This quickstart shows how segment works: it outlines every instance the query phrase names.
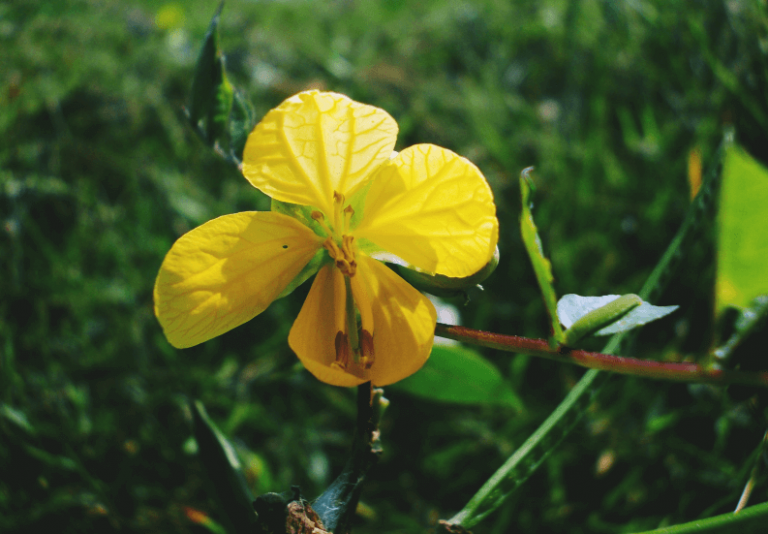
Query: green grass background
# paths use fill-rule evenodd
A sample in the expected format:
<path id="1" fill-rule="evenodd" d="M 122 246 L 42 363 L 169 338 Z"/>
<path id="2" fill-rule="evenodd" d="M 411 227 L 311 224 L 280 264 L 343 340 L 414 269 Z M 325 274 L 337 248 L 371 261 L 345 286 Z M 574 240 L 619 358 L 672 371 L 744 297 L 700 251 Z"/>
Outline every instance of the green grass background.
<path id="1" fill-rule="evenodd" d="M 46 532 L 206 532 L 184 516 L 184 506 L 218 517 L 191 440 L 186 401 L 198 398 L 240 451 L 253 492 L 284 491 L 293 483 L 313 498 L 332 480 L 346 460 L 354 418 L 354 391 L 327 387 L 299 367 L 285 340 L 309 285 L 233 332 L 187 351 L 169 347 L 152 313 L 152 285 L 163 256 L 179 235 L 216 215 L 268 207 L 268 199 L 201 144 L 184 120 L 196 55 L 216 3 L 95 0 L 10 0 L 0 4 L 0 531 L 9 533 Z M 483 294 L 461 309 L 464 325 L 539 338 L 547 335 L 547 317 L 517 230 L 520 169 L 536 166 L 535 215 L 560 295 L 636 292 L 674 234 L 690 201 L 686 175 L 688 152 L 697 146 L 710 167 L 724 128 L 734 126 L 738 142 L 765 164 L 768 159 L 768 10 L 765 1 L 600 0 L 260 1 L 229 0 L 219 25 L 231 81 L 253 101 L 259 117 L 294 92 L 313 87 L 337 91 L 387 110 L 400 123 L 399 149 L 421 141 L 439 144 L 471 159 L 487 176 L 497 200 L 502 261 Z M 725 512 L 735 507 L 765 427 L 743 398 L 714 389 L 615 377 L 580 426 L 508 503 L 473 530 L 477 533 L 572 533 L 631 532 Z M 452 516 L 555 407 L 582 373 L 577 368 L 484 350 L 526 404 L 524 414 L 497 407 L 469 407 L 423 401 L 392 388 L 382 431 L 384 454 L 363 494 L 364 511 L 355 532 L 426 532 L 437 519 Z M 641 357 L 700 359 L 712 342 L 713 240 L 707 223 L 698 244 L 687 253 L 677 278 L 656 304 L 681 304 L 681 312 L 645 330 L 636 348 Z M 761 476 L 752 501 L 766 501 L 766 476 Z M 600 460 L 612 459 L 609 469 L 597 469 Z"/>

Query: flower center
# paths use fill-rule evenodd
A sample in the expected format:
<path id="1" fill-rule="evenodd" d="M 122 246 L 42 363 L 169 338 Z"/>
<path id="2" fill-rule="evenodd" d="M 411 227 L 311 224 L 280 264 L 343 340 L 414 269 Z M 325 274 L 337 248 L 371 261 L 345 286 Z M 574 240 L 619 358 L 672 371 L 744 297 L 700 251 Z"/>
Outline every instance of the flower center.
<path id="1" fill-rule="evenodd" d="M 337 289 L 334 314 L 337 332 L 334 340 L 336 357 L 331 366 L 342 370 L 369 381 L 369 371 L 374 361 L 373 328 L 373 318 L 370 298 L 360 276 L 355 276 L 357 272 L 357 263 L 355 259 L 356 246 L 354 242 L 354 236 L 350 235 L 350 224 L 354 211 L 350 205 L 344 206 L 345 196 L 334 191 L 333 202 L 334 211 L 332 215 L 333 228 L 328 226 L 322 213 L 314 210 L 311 215 L 314 220 L 318 222 L 328 235 L 323 245 L 333 260 L 335 265 L 344 276 L 344 286 Z"/>
<path id="2" fill-rule="evenodd" d="M 347 277 L 354 277 L 356 270 L 354 236 L 350 235 L 350 222 L 354 212 L 350 204 L 342 209 L 345 199 L 344 195 L 334 191 L 333 202 L 334 209 L 333 216 L 333 227 L 329 228 L 322 213 L 314 210 L 311 215 L 314 220 L 318 222 L 328 235 L 323 245 L 341 272 Z"/>

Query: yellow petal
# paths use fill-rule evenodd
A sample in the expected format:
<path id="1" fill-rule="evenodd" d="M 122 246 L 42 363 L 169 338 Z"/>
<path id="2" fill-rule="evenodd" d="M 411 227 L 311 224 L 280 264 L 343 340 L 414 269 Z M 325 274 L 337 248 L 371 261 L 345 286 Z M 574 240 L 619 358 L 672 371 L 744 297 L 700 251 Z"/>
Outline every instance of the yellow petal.
<path id="1" fill-rule="evenodd" d="M 356 237 L 368 239 L 380 247 L 425 271 L 452 277 L 466 277 L 480 270 L 492 259 L 498 239 L 498 226 L 492 192 L 481 172 L 471 162 L 444 148 L 425 144 L 409 147 L 380 169 L 374 178 L 365 200 L 364 214 L 361 223 L 354 231 Z"/>
<path id="2" fill-rule="evenodd" d="M 317 207 L 331 217 L 333 191 L 349 196 L 392 154 L 397 134 L 397 124 L 391 116 L 381 109 L 356 102 L 341 94 L 310 91 L 293 96 L 268 113 L 249 136 L 243 153 L 243 173 L 250 183 L 272 198 L 285 202 Z"/>
<path id="3" fill-rule="evenodd" d="M 330 366 L 336 359 L 335 341 L 337 333 L 343 326 L 346 303 L 346 293 L 343 275 L 333 264 L 325 266 L 318 272 L 302 308 L 289 333 L 288 342 L 303 364 L 315 377 L 324 382 L 333 385 L 347 387 L 359 385 L 367 380 Z M 342 321 L 338 321 L 339 311 L 342 315 Z"/>
<path id="4" fill-rule="evenodd" d="M 382 263 L 365 256 L 358 256 L 358 273 L 363 275 L 362 281 L 367 288 L 372 306 L 374 328 L 373 337 L 375 359 L 370 371 L 373 385 L 384 386 L 406 378 L 420 369 L 429 357 L 433 343 L 436 320 L 436 310 L 429 300 Z"/>
<path id="5" fill-rule="evenodd" d="M 163 261 L 154 289 L 155 313 L 170 343 L 178 348 L 191 347 L 224 333 L 244 323 L 263 311 L 299 273 L 321 247 L 322 239 L 309 229 L 291 217 L 271 212 L 243 212 L 217 218 L 187 233 L 177 240 Z"/>

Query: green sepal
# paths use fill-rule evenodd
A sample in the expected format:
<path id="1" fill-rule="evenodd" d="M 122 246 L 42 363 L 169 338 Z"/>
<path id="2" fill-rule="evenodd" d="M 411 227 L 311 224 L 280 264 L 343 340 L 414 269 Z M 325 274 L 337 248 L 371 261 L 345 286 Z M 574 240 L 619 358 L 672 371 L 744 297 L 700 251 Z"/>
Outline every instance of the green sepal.
<path id="1" fill-rule="evenodd" d="M 322 267 L 332 261 L 327 251 L 321 247 L 309 262 L 302 270 L 277 297 L 278 299 L 289 295 L 299 286 L 316 273 Z"/>
<path id="2" fill-rule="evenodd" d="M 327 234 L 320 224 L 311 217 L 311 213 L 318 210 L 310 206 L 305 206 L 279 201 L 272 198 L 271 205 L 271 211 L 294 218 L 314 231 L 316 235 L 325 238 Z M 282 298 L 290 294 L 299 286 L 312 276 L 324 265 L 332 261 L 328 253 L 324 248 L 320 248 L 310 261 L 281 293 L 276 298 Z"/>
<path id="3" fill-rule="evenodd" d="M 328 238 L 328 234 L 318 222 L 312 218 L 311 214 L 315 211 L 320 211 L 312 206 L 306 206 L 284 202 L 272 199 L 270 207 L 271 211 L 291 217 L 297 220 L 312 230 L 317 235 L 324 238 Z"/>
<path id="4" fill-rule="evenodd" d="M 466 290 L 476 287 L 493 273 L 498 265 L 500 257 L 498 245 L 491 260 L 485 266 L 475 273 L 466 277 L 458 278 L 450 277 L 438 274 L 431 274 L 417 270 L 412 266 L 399 264 L 397 270 L 401 277 L 418 289 L 442 298 L 461 296 L 466 297 Z"/>
<path id="5" fill-rule="evenodd" d="M 216 499 L 227 520 L 230 532 L 256 532 L 258 527 L 258 519 L 252 508 L 253 496 L 242 473 L 240 462 L 233 447 L 210 419 L 203 405 L 199 400 L 189 404 L 193 419 L 194 436 L 198 446 L 199 456 L 208 478 L 211 497 Z"/>
<path id="6" fill-rule="evenodd" d="M 617 295 L 608 295 L 596 297 L 585 297 L 573 294 L 569 294 L 562 297 L 558 303 L 558 314 L 562 323 L 567 329 L 561 342 L 564 346 L 572 346 L 582 338 L 592 335 L 605 336 L 629 330 L 666 316 L 676 310 L 679 306 L 655 306 L 643 301 L 638 295 L 630 294 L 621 296 Z"/>

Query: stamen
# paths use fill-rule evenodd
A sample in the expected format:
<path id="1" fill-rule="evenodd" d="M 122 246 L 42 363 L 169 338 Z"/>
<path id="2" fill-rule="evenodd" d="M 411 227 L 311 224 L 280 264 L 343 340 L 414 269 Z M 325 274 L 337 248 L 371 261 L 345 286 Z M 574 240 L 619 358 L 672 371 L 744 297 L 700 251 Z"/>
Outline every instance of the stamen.
<path id="1" fill-rule="evenodd" d="M 331 236 L 333 233 L 325 222 L 325 218 L 322 212 L 316 210 L 311 212 L 311 216 L 321 227 L 325 231 L 327 235 Z"/>
<path id="2" fill-rule="evenodd" d="M 336 267 L 347 277 L 351 277 L 355 276 L 357 264 L 354 258 L 354 254 L 351 248 L 351 244 L 354 238 L 351 236 L 344 236 L 341 249 L 335 242 L 332 237 L 328 237 L 323 244 L 324 248 L 328 251 L 332 259 L 334 259 Z"/>
<path id="3" fill-rule="evenodd" d="M 373 335 L 368 330 L 362 329 L 360 335 L 360 357 L 359 362 L 363 367 L 365 369 L 370 369 L 375 359 L 373 339 Z"/>
<path id="4" fill-rule="evenodd" d="M 342 215 L 342 207 L 345 201 L 344 195 L 334 190 L 333 197 L 333 211 L 334 209 L 333 218 L 333 222 L 334 228 L 339 234 L 343 233 L 342 222 L 343 222 Z"/>
<path id="5" fill-rule="evenodd" d="M 352 294 L 355 306 L 360 315 L 359 325 L 360 324 L 359 344 L 355 355 L 359 356 L 358 363 L 365 369 L 370 369 L 374 361 L 375 357 L 373 340 L 374 324 L 371 302 L 360 276 L 350 279 L 349 287 L 348 291 Z"/>
<path id="6" fill-rule="evenodd" d="M 335 342 L 335 347 L 336 357 L 335 361 L 331 363 L 331 367 L 345 371 L 349 368 L 351 348 L 348 336 L 344 332 L 340 331 L 336 333 Z"/>
<path id="7" fill-rule="evenodd" d="M 347 234 L 350 230 L 351 220 L 354 214 L 354 209 L 349 205 L 343 210 L 344 216 L 344 226 L 343 233 Z"/>

